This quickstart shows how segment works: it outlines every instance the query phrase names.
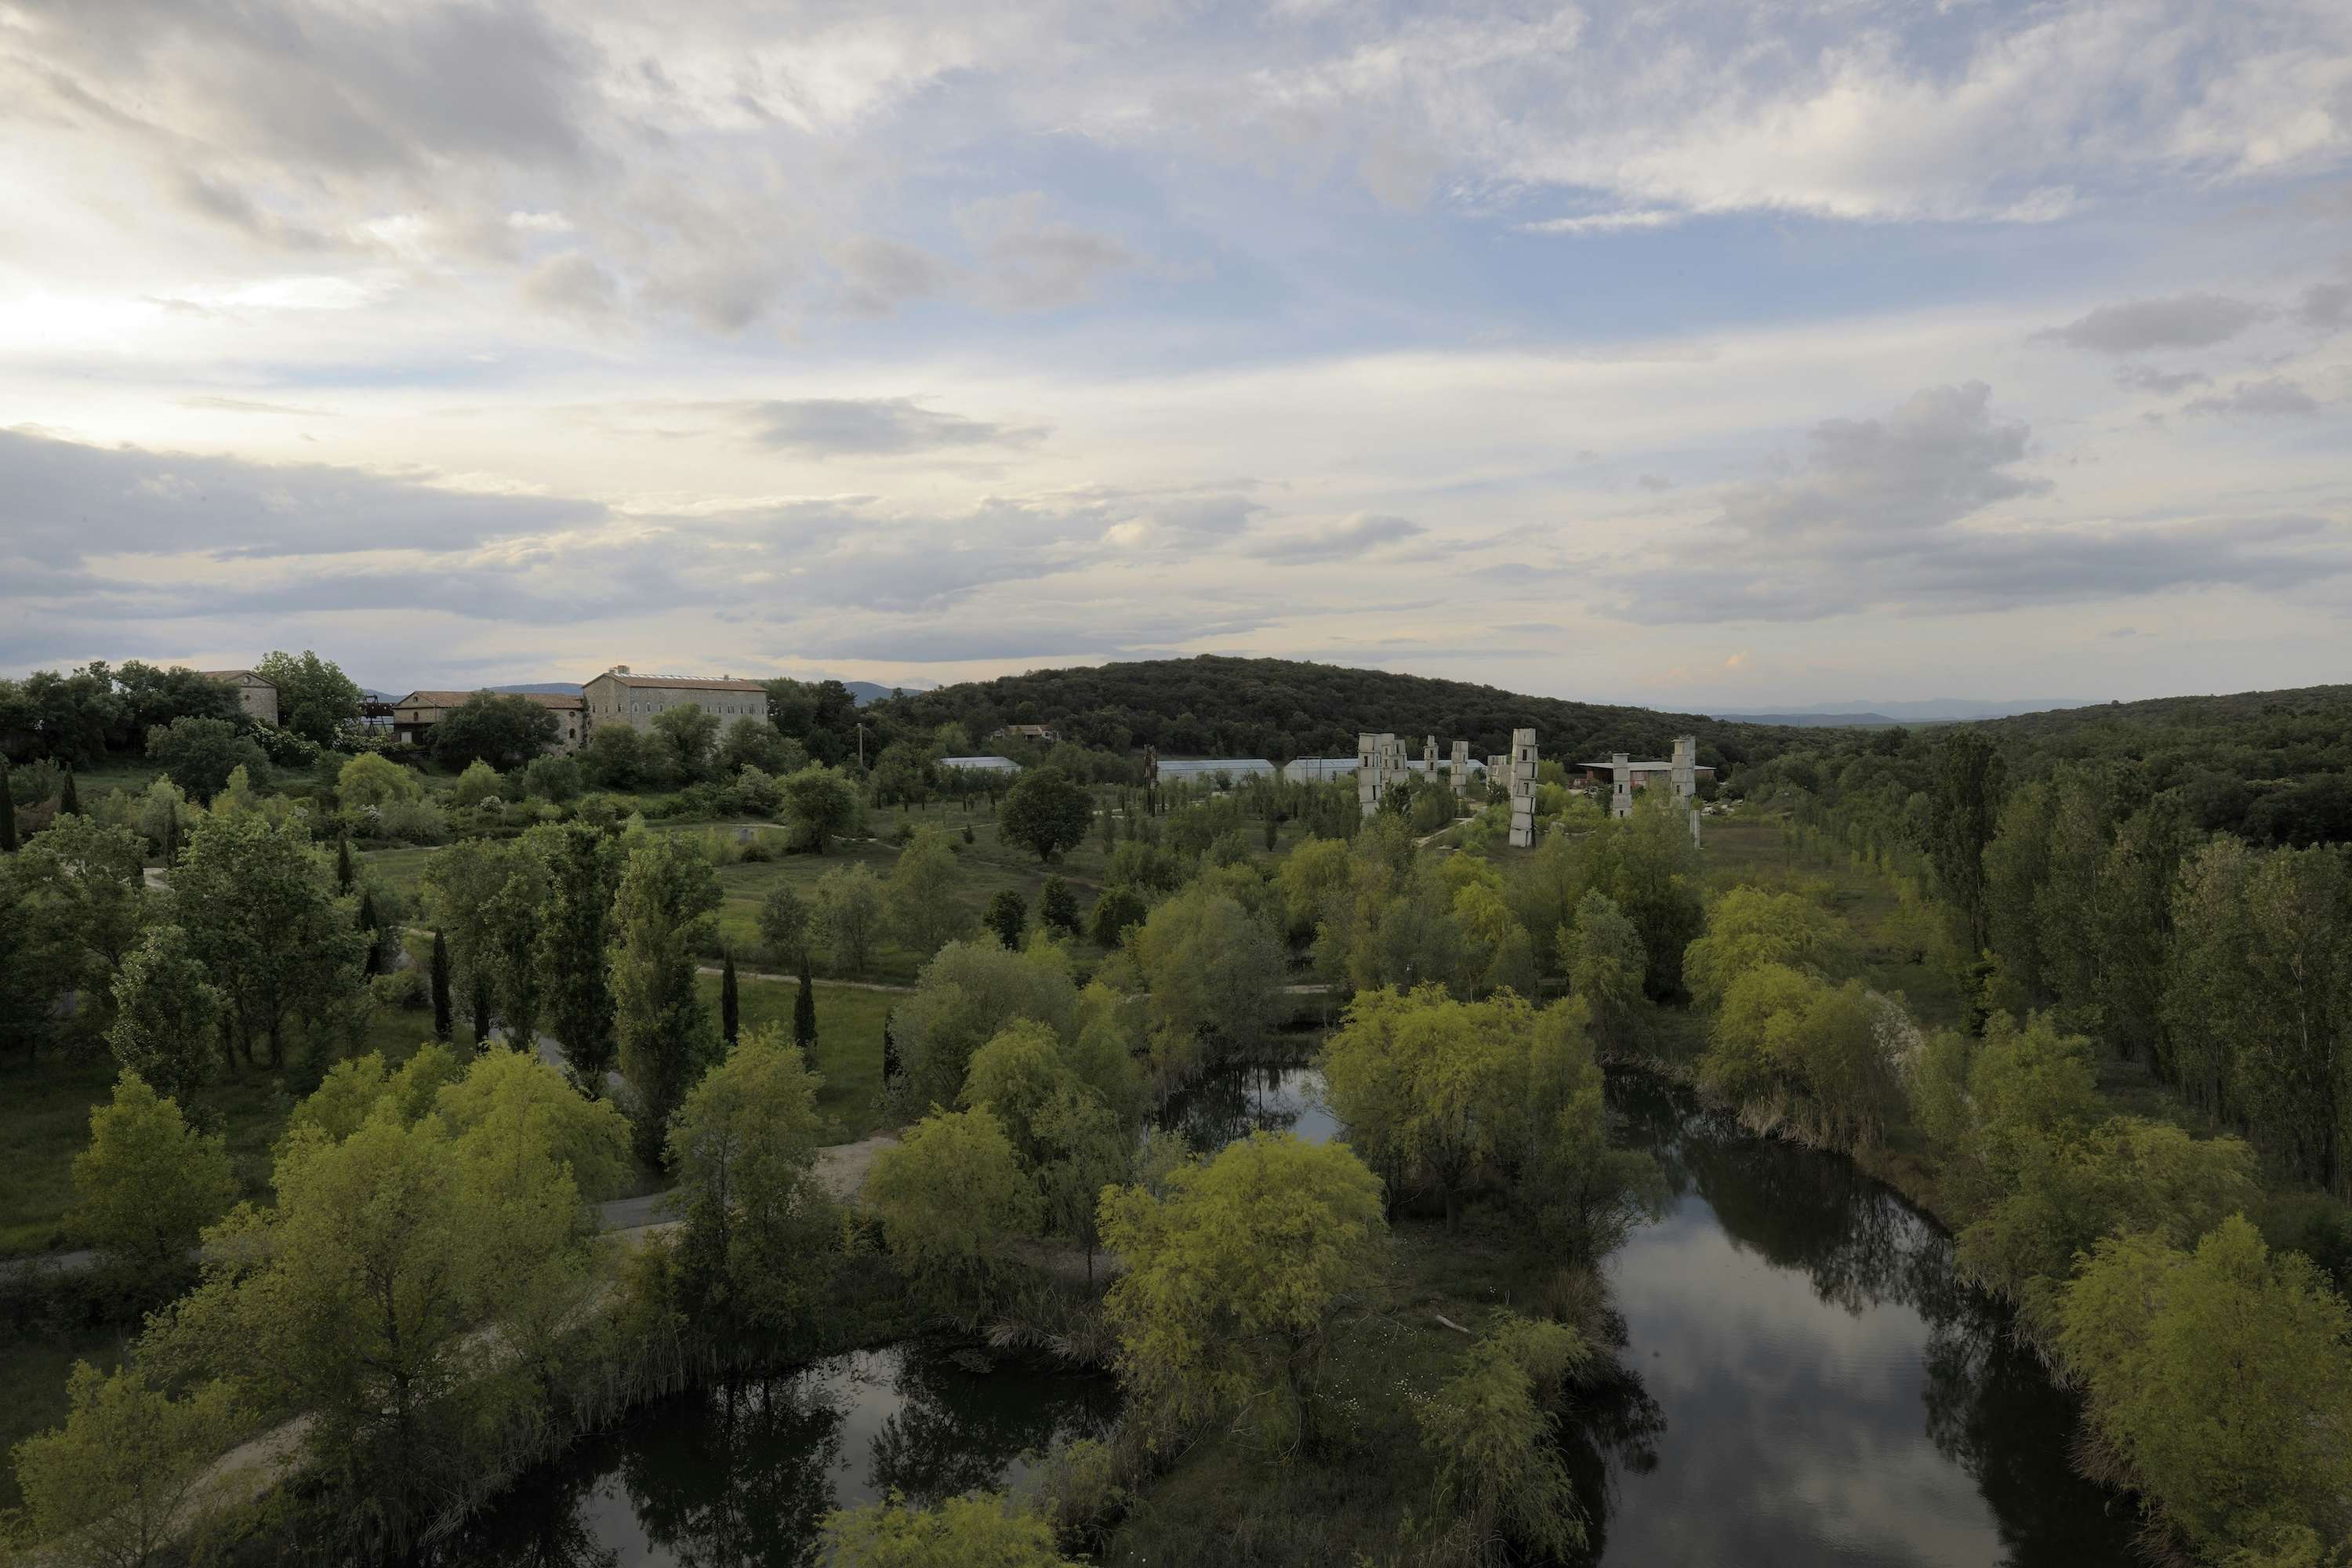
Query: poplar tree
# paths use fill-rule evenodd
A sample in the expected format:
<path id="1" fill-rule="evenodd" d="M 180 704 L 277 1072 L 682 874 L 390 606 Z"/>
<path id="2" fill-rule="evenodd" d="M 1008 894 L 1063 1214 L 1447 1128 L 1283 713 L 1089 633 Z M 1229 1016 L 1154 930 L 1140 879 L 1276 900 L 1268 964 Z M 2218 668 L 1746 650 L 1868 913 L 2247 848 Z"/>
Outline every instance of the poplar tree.
<path id="1" fill-rule="evenodd" d="M 436 1038 L 446 1043 L 451 1039 L 454 1030 L 449 953 L 445 938 L 437 929 L 435 932 L 430 963 L 430 984 Z"/>
<path id="2" fill-rule="evenodd" d="M 64 771 L 63 781 L 58 813 L 58 816 L 77 816 L 82 814 L 74 771 L 69 764 Z"/>
<path id="3" fill-rule="evenodd" d="M 575 1084 L 592 1098 L 602 1096 L 617 1054 L 614 1001 L 606 957 L 612 942 L 613 907 L 626 855 L 620 841 L 583 822 L 533 828 L 524 837 L 538 847 L 546 867 L 547 890 L 537 937 L 536 964 L 542 977 L 549 1027 L 561 1045 Z"/>
<path id="4" fill-rule="evenodd" d="M 812 976 L 807 952 L 804 948 L 801 956 L 794 1011 L 793 1041 L 805 1051 L 813 1050 L 817 1037 L 816 1019 Z"/>
<path id="5" fill-rule="evenodd" d="M 738 1044 L 740 1037 L 740 994 L 736 966 L 730 949 L 723 957 L 720 994 L 720 1028 L 722 1038 L 730 1049 Z"/>
<path id="6" fill-rule="evenodd" d="M 7 768 L 5 761 L 0 761 L 0 853 L 14 853 L 18 847 L 15 808 Z"/>
<path id="7" fill-rule="evenodd" d="M 341 837 L 338 842 L 336 868 L 337 891 L 341 894 L 348 894 L 352 889 L 356 878 L 348 837 Z"/>
<path id="8" fill-rule="evenodd" d="M 714 869 L 697 846 L 675 834 L 649 835 L 631 851 L 614 904 L 615 940 L 611 963 L 621 1069 L 636 1095 L 639 1148 L 649 1160 L 660 1157 L 669 1118 L 704 1068 L 721 1055 L 712 1020 L 696 988 L 696 950 L 708 936 L 709 918 L 723 900 Z"/>

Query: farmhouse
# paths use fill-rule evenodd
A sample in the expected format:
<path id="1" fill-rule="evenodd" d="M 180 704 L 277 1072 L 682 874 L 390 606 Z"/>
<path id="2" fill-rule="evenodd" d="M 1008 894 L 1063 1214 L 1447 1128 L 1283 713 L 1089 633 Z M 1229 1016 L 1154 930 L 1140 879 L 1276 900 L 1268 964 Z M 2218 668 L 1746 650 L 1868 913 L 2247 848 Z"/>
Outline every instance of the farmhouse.
<path id="1" fill-rule="evenodd" d="M 640 731 L 649 731 L 659 713 L 679 707 L 698 707 L 729 723 L 738 717 L 753 717 L 764 722 L 770 718 L 766 689 L 758 681 L 725 677 L 642 676 L 635 673 L 626 666 L 617 666 L 586 682 L 583 689 L 585 730 L 589 732 L 604 724 L 624 724 Z"/>
<path id="2" fill-rule="evenodd" d="M 278 721 L 278 698 L 275 684 L 250 669 L 200 671 L 206 678 L 236 688 L 244 713 L 260 722 L 275 726 Z"/>
<path id="3" fill-rule="evenodd" d="M 412 691 L 393 705 L 393 726 L 395 742 L 405 744 L 428 745 L 432 729 L 440 720 L 480 692 L 427 689 Z M 575 752 L 584 741 L 584 700 L 581 695 L 563 692 L 524 692 L 506 694 L 517 696 L 554 711 L 560 725 L 551 750 L 559 754 Z"/>

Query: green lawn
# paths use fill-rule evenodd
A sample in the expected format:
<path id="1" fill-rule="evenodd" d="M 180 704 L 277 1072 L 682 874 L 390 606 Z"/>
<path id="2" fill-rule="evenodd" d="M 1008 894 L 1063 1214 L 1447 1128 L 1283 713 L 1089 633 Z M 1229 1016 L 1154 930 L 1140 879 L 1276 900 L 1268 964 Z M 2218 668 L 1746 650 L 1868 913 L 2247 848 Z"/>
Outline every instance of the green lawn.
<path id="1" fill-rule="evenodd" d="M 892 994 L 817 982 L 814 987 L 818 1036 L 812 1065 L 824 1079 L 817 1108 L 832 1123 L 827 1142 L 853 1142 L 888 1125 L 880 1108 L 883 1024 L 891 1006 L 904 998 Z M 771 1024 L 790 1037 L 797 984 L 776 981 L 740 979 L 741 1026 L 747 1031 Z M 716 1014 L 720 981 L 706 974 L 698 982 L 704 999 Z"/>

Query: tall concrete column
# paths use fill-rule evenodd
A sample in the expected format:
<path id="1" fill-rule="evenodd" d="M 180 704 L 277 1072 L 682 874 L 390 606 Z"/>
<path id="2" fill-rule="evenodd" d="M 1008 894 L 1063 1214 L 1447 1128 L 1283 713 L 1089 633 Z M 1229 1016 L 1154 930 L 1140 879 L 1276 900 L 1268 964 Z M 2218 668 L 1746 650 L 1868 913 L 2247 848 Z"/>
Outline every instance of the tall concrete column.
<path id="1" fill-rule="evenodd" d="M 1622 818 L 1629 816 L 1632 809 L 1632 773 L 1630 753 L 1621 752 L 1612 753 L 1612 785 L 1611 813 L 1613 817 Z"/>
<path id="2" fill-rule="evenodd" d="M 1677 805 L 1685 810 L 1694 844 L 1699 843 L 1700 825 L 1696 796 L 1696 736 L 1685 736 L 1675 740 L 1672 761 L 1672 783 Z"/>
<path id="3" fill-rule="evenodd" d="M 1465 740 L 1454 740 L 1452 744 L 1451 766 L 1452 772 L 1452 786 L 1457 795 L 1466 795 L 1470 788 L 1470 765 L 1469 742 Z"/>
<path id="4" fill-rule="evenodd" d="M 1514 730 L 1510 760 L 1510 816 L 1509 843 L 1515 847 L 1529 847 L 1533 845 L 1536 779 L 1538 769 L 1537 735 L 1533 729 Z"/>

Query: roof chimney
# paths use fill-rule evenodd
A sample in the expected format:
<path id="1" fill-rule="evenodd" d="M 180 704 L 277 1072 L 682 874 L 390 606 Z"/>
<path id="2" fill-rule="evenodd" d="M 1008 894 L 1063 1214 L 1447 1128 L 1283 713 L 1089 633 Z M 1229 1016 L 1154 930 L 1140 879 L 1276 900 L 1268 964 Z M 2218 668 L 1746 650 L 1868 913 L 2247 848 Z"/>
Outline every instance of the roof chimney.
<path id="1" fill-rule="evenodd" d="M 625 664 L 620 664 L 613 667 L 612 673 L 625 675 L 631 673 L 630 667 Z"/>

